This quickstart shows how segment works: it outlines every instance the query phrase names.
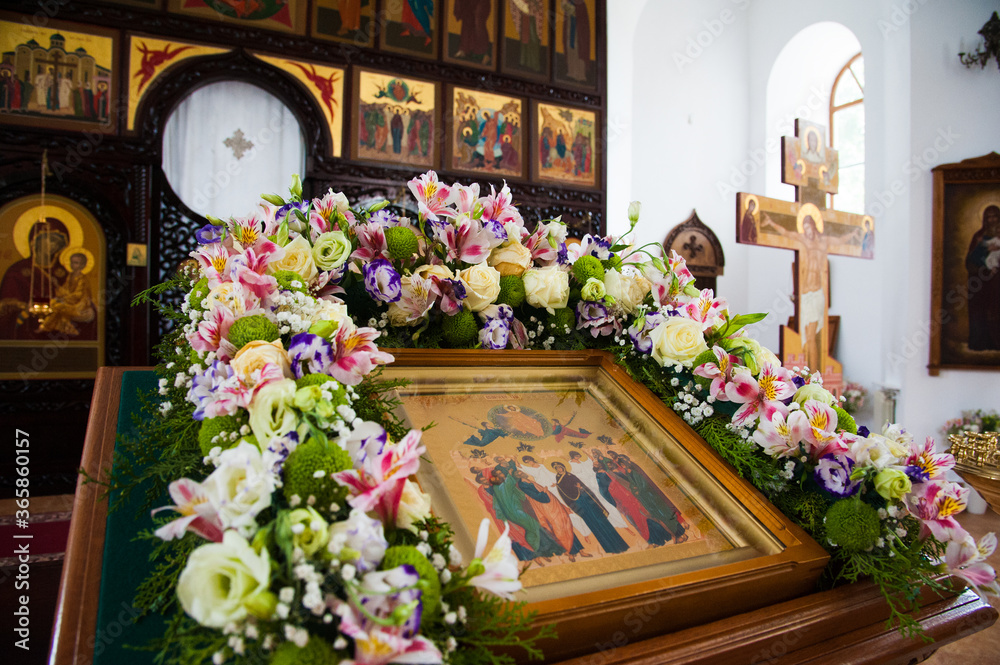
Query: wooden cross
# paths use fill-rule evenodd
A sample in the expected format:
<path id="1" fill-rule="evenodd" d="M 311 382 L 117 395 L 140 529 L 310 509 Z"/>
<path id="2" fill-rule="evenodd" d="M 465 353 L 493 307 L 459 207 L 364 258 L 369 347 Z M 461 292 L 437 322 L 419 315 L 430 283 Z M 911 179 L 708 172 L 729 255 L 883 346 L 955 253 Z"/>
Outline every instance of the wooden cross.
<path id="1" fill-rule="evenodd" d="M 829 271 L 828 254 L 871 259 L 874 254 L 874 220 L 870 216 L 842 212 L 826 208 L 827 194 L 836 194 L 838 187 L 838 152 L 826 146 L 824 126 L 797 119 L 795 125 L 796 137 L 782 137 L 782 182 L 796 187 L 796 202 L 791 202 L 745 193 L 737 193 L 737 242 L 794 250 L 794 287 L 795 313 L 787 326 L 781 326 L 780 358 L 787 368 L 809 366 L 810 372 L 821 371 L 826 389 L 839 395 L 843 385 L 842 365 L 829 356 Z"/>

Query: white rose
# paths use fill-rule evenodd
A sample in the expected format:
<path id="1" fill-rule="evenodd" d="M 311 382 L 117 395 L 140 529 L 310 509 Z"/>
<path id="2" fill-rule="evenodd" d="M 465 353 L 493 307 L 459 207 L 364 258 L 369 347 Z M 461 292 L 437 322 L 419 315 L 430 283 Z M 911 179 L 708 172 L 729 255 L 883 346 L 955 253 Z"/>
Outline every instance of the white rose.
<path id="1" fill-rule="evenodd" d="M 296 391 L 295 381 L 290 379 L 268 382 L 256 392 L 248 408 L 250 426 L 262 449 L 267 447 L 272 438 L 280 437 L 294 430 L 299 422 L 293 407 L 294 396 Z"/>
<path id="2" fill-rule="evenodd" d="M 492 250 L 486 262 L 491 266 L 497 269 L 501 276 L 514 275 L 520 276 L 532 263 L 531 251 L 518 241 L 508 240 Z"/>
<path id="3" fill-rule="evenodd" d="M 633 313 L 651 289 L 651 282 L 641 275 L 629 275 L 612 269 L 605 272 L 604 283 L 607 295 L 612 297 L 619 306 L 627 313 Z"/>
<path id="4" fill-rule="evenodd" d="M 280 368 L 286 378 L 293 378 L 288 355 L 280 339 L 270 342 L 266 342 L 262 340 L 255 340 L 248 343 L 237 352 L 230 364 L 237 376 L 246 384 L 251 384 L 251 374 L 256 370 L 260 370 L 268 363 L 276 365 Z"/>
<path id="5" fill-rule="evenodd" d="M 539 308 L 545 308 L 550 314 L 554 314 L 555 309 L 567 307 L 570 289 L 568 274 L 555 265 L 542 268 L 526 270 L 522 276 L 524 284 L 526 299 L 529 305 Z"/>
<path id="6" fill-rule="evenodd" d="M 499 294 L 500 290 L 499 280 L 501 275 L 495 268 L 489 267 L 485 261 L 461 271 L 456 275 L 465 287 L 466 297 L 462 304 L 474 312 L 478 312 L 495 301 Z"/>
<path id="7" fill-rule="evenodd" d="M 277 261 L 268 264 L 268 271 L 273 273 L 282 270 L 288 270 L 297 273 L 308 283 L 317 277 L 318 271 L 313 255 L 310 243 L 303 236 L 299 236 L 283 247 L 284 256 Z"/>
<path id="8" fill-rule="evenodd" d="M 678 363 L 689 368 L 694 359 L 703 352 L 708 350 L 700 323 L 683 317 L 668 317 L 650 332 L 650 338 L 652 342 L 652 356 L 655 361 L 662 366 L 668 363 Z"/>
<path id="9" fill-rule="evenodd" d="M 274 605 L 274 597 L 269 591 L 270 560 L 266 548 L 257 554 L 242 536 L 232 531 L 226 531 L 222 543 L 211 543 L 200 546 L 193 551 L 178 579 L 177 590 L 178 598 L 184 610 L 201 625 L 218 629 L 245 619 L 250 611 L 257 616 L 269 616 L 268 608 Z"/>
<path id="10" fill-rule="evenodd" d="M 218 466 L 202 484 L 212 503 L 216 508 L 224 528 L 237 528 L 247 537 L 252 536 L 257 527 L 255 516 L 271 505 L 274 488 L 274 479 L 264 462 L 258 447 L 244 440 L 236 446 L 224 451 L 219 456 Z"/>
<path id="11" fill-rule="evenodd" d="M 342 231 L 333 231 L 320 234 L 316 239 L 312 247 L 312 256 L 318 268 L 325 271 L 337 268 L 346 262 L 352 251 L 352 246 L 350 241 Z"/>
<path id="12" fill-rule="evenodd" d="M 348 309 L 345 303 L 338 301 L 324 299 L 316 300 L 316 307 L 314 316 L 310 317 L 315 321 L 331 321 L 340 322 L 348 317 Z"/>
<path id="13" fill-rule="evenodd" d="M 416 533 L 415 523 L 427 519 L 431 513 L 431 496 L 421 491 L 417 484 L 407 479 L 404 484 L 397 515 L 397 526 L 404 528 Z"/>

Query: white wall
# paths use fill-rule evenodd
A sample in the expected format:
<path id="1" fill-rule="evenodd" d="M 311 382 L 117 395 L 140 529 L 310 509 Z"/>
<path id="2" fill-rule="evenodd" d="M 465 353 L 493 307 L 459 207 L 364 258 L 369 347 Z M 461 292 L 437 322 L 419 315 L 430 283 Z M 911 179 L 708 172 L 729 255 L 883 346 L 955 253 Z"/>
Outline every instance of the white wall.
<path id="1" fill-rule="evenodd" d="M 824 21 L 838 22 L 855 34 L 863 49 L 866 71 L 866 188 L 869 211 L 876 213 L 876 257 L 873 261 L 836 257 L 831 258 L 832 312 L 842 317 L 839 357 L 849 378 L 873 388 L 886 384 L 903 388 L 898 420 L 919 437 L 934 435 L 941 424 L 965 408 L 1000 408 L 1000 373 L 948 372 L 934 379 L 926 373 L 930 276 L 931 176 L 911 159 L 927 150 L 950 125 L 959 136 L 929 164 L 933 166 L 1000 149 L 1000 127 L 995 114 L 1000 105 L 1000 76 L 993 62 L 985 71 L 964 69 L 957 60 L 956 52 L 975 43 L 976 32 L 1000 4 L 995 0 L 847 0 L 837 3 L 814 0 L 708 0 L 696 3 L 679 0 L 616 0 L 609 14 L 609 124 L 624 118 L 629 140 L 609 140 L 609 229 L 621 232 L 620 212 L 633 197 L 645 203 L 638 239 L 658 242 L 694 208 L 723 241 L 727 264 L 718 288 L 737 311 L 777 311 L 760 328 L 758 337 L 768 346 L 777 347 L 777 326 L 788 316 L 787 285 L 792 263 L 789 251 L 735 245 L 735 191 L 767 192 L 765 168 L 753 168 L 753 157 L 767 145 L 766 91 L 772 67 L 782 48 L 805 27 Z M 913 348 L 900 363 L 890 354 Z M 761 265 L 785 273 L 783 283 Z"/>

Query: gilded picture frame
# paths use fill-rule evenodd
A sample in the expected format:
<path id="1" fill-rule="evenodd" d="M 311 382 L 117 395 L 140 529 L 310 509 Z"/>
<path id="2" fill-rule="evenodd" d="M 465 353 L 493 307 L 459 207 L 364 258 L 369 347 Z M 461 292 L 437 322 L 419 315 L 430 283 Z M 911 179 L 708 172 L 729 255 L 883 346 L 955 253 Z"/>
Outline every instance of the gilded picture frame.
<path id="1" fill-rule="evenodd" d="M 609 638 L 630 611 L 669 596 L 673 611 L 655 616 L 636 633 L 636 639 L 751 609 L 808 592 L 827 562 L 827 553 L 738 476 L 704 441 L 645 387 L 633 382 L 606 352 L 510 352 L 394 350 L 396 361 L 385 369 L 385 377 L 410 381 L 398 391 L 400 416 L 413 428 L 426 428 L 421 440 L 427 449 L 417 480 L 431 496 L 436 513 L 454 528 L 456 545 L 466 558 L 471 557 L 481 520 L 488 520 L 491 543 L 508 523 L 515 553 L 524 565 L 524 597 L 539 614 L 539 623 L 555 623 L 561 635 L 589 634 L 596 641 Z M 594 646 L 565 640 L 545 646 L 549 658 L 574 656 Z"/>
<path id="2" fill-rule="evenodd" d="M 929 374 L 935 377 L 943 369 L 1000 370 L 1000 154 L 994 153 L 932 168 L 934 186 Z"/>

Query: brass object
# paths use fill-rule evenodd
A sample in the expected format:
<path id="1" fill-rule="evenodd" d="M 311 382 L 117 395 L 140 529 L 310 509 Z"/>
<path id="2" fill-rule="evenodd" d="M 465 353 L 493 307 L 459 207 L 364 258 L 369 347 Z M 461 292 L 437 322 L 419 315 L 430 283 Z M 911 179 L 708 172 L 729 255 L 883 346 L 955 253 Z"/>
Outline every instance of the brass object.
<path id="1" fill-rule="evenodd" d="M 955 471 L 985 499 L 994 512 L 1000 513 L 1000 449 L 1000 432 L 977 433 L 968 432 L 958 435 L 949 435 L 951 445 L 950 452 L 956 460 Z"/>

